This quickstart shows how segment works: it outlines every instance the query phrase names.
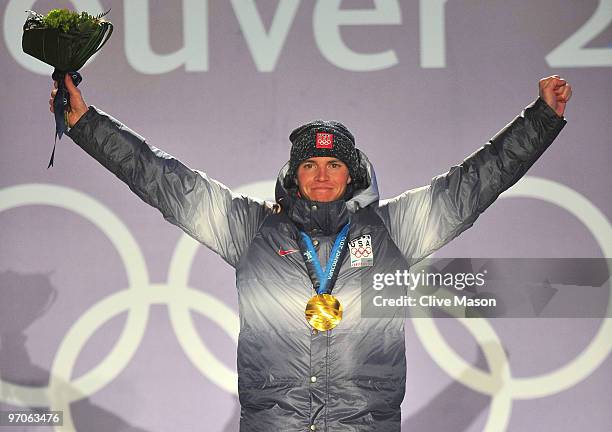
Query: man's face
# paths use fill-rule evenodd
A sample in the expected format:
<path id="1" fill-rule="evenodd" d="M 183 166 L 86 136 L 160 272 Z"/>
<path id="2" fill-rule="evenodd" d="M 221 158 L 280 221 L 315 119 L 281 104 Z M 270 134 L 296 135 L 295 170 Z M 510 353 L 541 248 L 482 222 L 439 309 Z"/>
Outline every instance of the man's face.
<path id="1" fill-rule="evenodd" d="M 334 157 L 314 157 L 302 161 L 298 167 L 297 172 L 297 182 L 301 196 L 312 201 L 328 202 L 340 199 L 344 194 L 347 186 L 351 181 L 348 168 L 345 163 Z"/>

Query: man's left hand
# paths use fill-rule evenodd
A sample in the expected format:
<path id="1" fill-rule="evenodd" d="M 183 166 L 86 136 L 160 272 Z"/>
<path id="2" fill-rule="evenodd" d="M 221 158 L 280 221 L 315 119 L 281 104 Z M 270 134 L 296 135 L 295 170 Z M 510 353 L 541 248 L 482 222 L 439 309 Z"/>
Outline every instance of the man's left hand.
<path id="1" fill-rule="evenodd" d="M 558 116 L 563 117 L 566 105 L 570 98 L 571 98 L 572 92 L 571 86 L 562 78 L 558 75 L 554 75 L 549 77 L 544 78 L 539 81 L 539 96 L 555 111 Z"/>

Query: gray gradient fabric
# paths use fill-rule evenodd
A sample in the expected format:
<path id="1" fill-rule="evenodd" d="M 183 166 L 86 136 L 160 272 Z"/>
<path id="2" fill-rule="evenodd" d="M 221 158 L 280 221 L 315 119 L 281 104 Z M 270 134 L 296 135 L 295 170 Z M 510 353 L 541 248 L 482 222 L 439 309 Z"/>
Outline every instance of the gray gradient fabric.
<path id="1" fill-rule="evenodd" d="M 355 191 L 351 199 L 319 206 L 295 197 L 282 186 L 288 163 L 279 173 L 276 198 L 282 209 L 279 213 L 273 204 L 236 194 L 199 171 L 190 169 L 168 154 L 147 144 L 144 139 L 108 115 L 92 107 L 67 134 L 81 147 L 123 181 L 144 201 L 160 210 L 165 218 L 214 251 L 236 269 L 236 282 L 239 296 L 240 332 L 238 347 L 239 394 L 241 405 L 241 431 L 304 431 L 314 424 L 317 431 L 399 431 L 406 376 L 403 311 L 393 318 L 364 319 L 360 316 L 362 296 L 360 280 L 374 272 L 389 272 L 405 268 L 422 259 L 472 225 L 478 216 L 505 190 L 520 178 L 552 142 L 566 123 L 539 98 L 481 148 L 443 175 L 435 177 L 428 186 L 406 192 L 390 200 L 380 201 L 374 170 L 363 152 L 360 157 L 369 179 L 367 188 Z M 352 268 L 345 258 L 333 291 L 344 306 L 344 316 L 337 328 L 327 332 L 311 331 L 304 317 L 305 304 L 314 293 L 303 257 L 298 253 L 280 254 L 281 250 L 297 250 L 298 226 L 319 242 L 317 252 L 322 261 L 327 260 L 337 231 L 348 218 L 351 222 L 350 239 L 370 234 L 374 253 L 373 266 Z"/>

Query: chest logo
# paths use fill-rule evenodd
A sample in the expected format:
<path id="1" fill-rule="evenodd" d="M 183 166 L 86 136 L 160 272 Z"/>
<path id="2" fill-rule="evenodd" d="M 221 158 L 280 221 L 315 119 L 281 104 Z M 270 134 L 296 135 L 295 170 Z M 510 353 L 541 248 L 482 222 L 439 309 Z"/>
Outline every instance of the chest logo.
<path id="1" fill-rule="evenodd" d="M 373 266 L 374 255 L 372 247 L 371 234 L 366 234 L 350 241 L 349 242 L 350 262 L 351 268 Z"/>
<path id="2" fill-rule="evenodd" d="M 278 253 L 278 255 L 282 257 L 293 253 L 299 252 L 299 250 L 295 249 L 288 249 L 286 250 L 279 248 Z"/>

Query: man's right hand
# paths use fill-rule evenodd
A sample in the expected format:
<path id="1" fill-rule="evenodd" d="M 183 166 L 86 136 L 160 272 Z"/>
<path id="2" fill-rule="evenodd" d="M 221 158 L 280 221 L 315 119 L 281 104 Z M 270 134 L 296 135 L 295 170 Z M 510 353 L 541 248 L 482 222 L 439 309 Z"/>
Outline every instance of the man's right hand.
<path id="1" fill-rule="evenodd" d="M 75 86 L 70 77 L 67 73 L 64 78 L 65 86 L 69 94 L 70 102 L 70 108 L 67 112 L 68 116 L 68 123 L 70 127 L 73 127 L 78 121 L 87 111 L 88 107 L 83 98 L 80 90 Z M 58 83 L 54 80 L 54 88 L 51 93 L 51 98 L 49 99 L 50 111 L 54 113 L 53 101 L 57 92 Z"/>

